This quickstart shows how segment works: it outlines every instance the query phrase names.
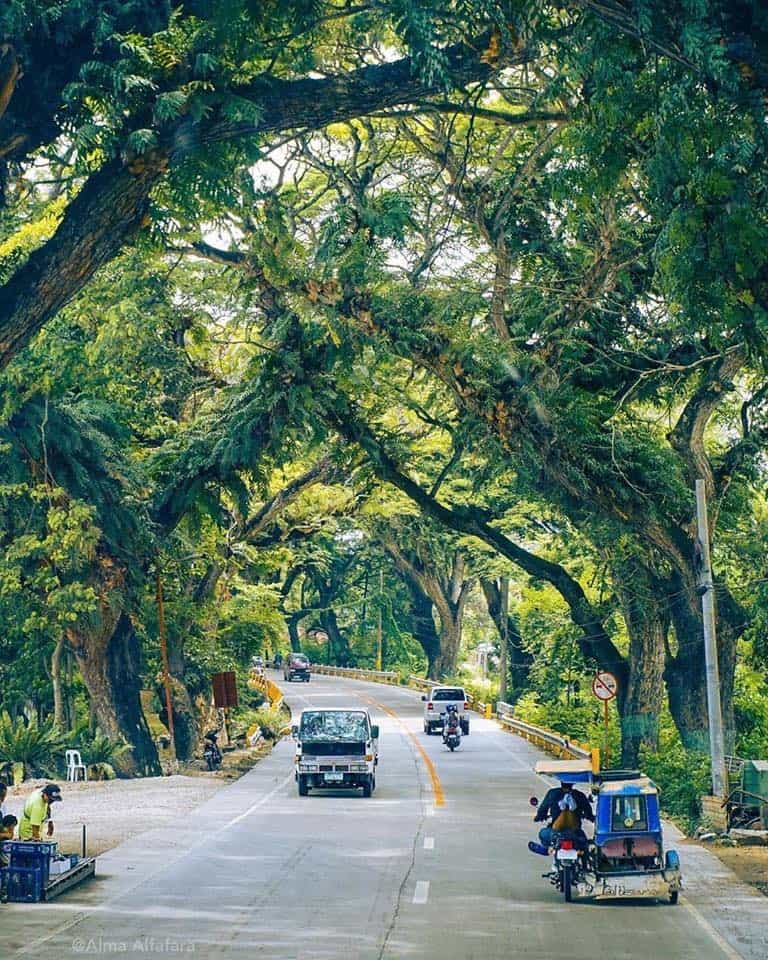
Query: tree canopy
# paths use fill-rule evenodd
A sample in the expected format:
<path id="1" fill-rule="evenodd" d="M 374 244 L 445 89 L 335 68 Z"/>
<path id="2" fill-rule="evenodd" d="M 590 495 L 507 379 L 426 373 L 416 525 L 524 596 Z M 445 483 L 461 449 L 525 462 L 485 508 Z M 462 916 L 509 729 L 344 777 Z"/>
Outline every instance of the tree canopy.
<path id="1" fill-rule="evenodd" d="M 171 664 L 187 750 L 194 746 L 198 705 L 212 668 L 302 644 L 339 663 L 376 663 L 379 632 L 386 663 L 452 676 L 477 642 L 511 641 L 507 697 L 533 691 L 548 700 L 577 673 L 603 667 L 617 673 L 623 759 L 657 746 L 660 717 L 667 708 L 685 748 L 705 747 L 707 724 L 694 480 L 706 481 L 714 536 L 721 685 L 731 742 L 743 732 L 742 684 L 765 659 L 762 591 L 766 421 L 768 16 L 762 4 L 489 0 L 137 3 L 19 2 L 0 11 L 0 345 L 4 465 L 0 597 L 12 624 L 4 643 L 35 668 L 35 697 L 48 709 L 50 658 L 66 644 L 103 732 L 132 742 L 136 767 L 154 770 L 156 758 L 138 698 L 142 686 L 156 682 L 153 599 L 159 570 L 169 596 Z M 25 702 L 14 670 L 3 676 L 14 711 Z M 499 598 L 509 578 L 514 602 L 505 619 Z"/>

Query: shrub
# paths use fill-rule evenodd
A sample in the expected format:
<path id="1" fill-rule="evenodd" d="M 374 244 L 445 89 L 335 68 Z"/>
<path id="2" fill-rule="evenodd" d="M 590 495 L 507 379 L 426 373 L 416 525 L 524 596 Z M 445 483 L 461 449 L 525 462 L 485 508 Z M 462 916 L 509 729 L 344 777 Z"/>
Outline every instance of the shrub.
<path id="1" fill-rule="evenodd" d="M 86 726 L 77 730 L 74 736 L 74 745 L 80 752 L 83 763 L 87 765 L 100 763 L 113 766 L 131 750 L 131 746 L 125 742 L 112 740 L 98 730 L 92 735 Z"/>
<path id="2" fill-rule="evenodd" d="M 679 820 L 683 829 L 691 834 L 700 820 L 700 797 L 710 791 L 710 761 L 708 755 L 685 750 L 671 721 L 662 720 L 658 752 L 645 751 L 641 753 L 641 767 L 658 786 L 660 791 L 660 805 L 665 812 Z"/>
<path id="3" fill-rule="evenodd" d="M 26 776 L 50 776 L 58 763 L 62 760 L 65 746 L 61 733 L 50 725 L 40 725 L 35 718 L 27 722 L 22 716 L 12 720 L 7 710 L 0 713 L 0 764 L 23 762 Z"/>
<path id="4" fill-rule="evenodd" d="M 288 716 L 282 707 L 264 705 L 253 713 L 251 722 L 259 725 L 265 737 L 272 740 L 276 740 L 280 737 L 281 733 L 288 725 Z"/>

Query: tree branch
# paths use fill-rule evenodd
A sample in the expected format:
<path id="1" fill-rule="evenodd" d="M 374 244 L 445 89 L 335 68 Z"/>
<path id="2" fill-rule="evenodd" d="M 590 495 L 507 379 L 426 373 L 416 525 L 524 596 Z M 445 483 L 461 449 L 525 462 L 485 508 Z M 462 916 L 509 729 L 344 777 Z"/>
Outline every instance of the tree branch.
<path id="1" fill-rule="evenodd" d="M 330 413 L 335 429 L 348 440 L 358 444 L 367 453 L 378 476 L 402 491 L 427 514 L 450 529 L 477 537 L 494 548 L 530 575 L 550 583 L 560 594 L 568 605 L 573 620 L 581 629 L 580 647 L 585 656 L 607 669 L 618 670 L 622 676 L 626 668 L 625 660 L 613 643 L 579 583 L 560 565 L 531 553 L 510 540 L 490 524 L 492 518 L 476 507 L 447 507 L 429 496 L 424 489 L 401 471 L 395 462 L 386 452 L 382 443 L 349 407 L 343 416 L 336 408 Z"/>

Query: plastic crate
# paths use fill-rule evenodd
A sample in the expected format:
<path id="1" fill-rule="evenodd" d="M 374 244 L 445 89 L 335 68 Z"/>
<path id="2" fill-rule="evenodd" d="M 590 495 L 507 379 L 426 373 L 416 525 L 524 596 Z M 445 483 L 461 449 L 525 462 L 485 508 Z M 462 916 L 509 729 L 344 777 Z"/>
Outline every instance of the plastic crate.
<path id="1" fill-rule="evenodd" d="M 3 851 L 10 859 L 9 868 L 14 869 L 39 869 L 43 878 L 43 882 L 47 883 L 49 877 L 51 856 L 55 854 L 57 847 L 57 842 L 27 842 L 7 841 L 3 846 Z"/>
<path id="2" fill-rule="evenodd" d="M 39 902 L 43 901 L 46 880 L 44 878 L 42 870 L 38 867 L 27 868 L 9 867 L 6 872 L 6 894 L 9 902 Z"/>
<path id="3" fill-rule="evenodd" d="M 0 842 L 0 851 L 8 855 L 13 856 L 16 854 L 27 855 L 42 855 L 51 856 L 57 853 L 58 845 L 57 841 L 19 841 L 10 840 Z"/>

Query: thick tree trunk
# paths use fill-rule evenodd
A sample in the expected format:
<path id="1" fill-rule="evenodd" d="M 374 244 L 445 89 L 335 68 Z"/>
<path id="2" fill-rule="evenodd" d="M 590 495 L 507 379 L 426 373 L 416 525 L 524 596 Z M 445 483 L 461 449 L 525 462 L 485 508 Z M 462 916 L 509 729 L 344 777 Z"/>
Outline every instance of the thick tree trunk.
<path id="1" fill-rule="evenodd" d="M 668 690 L 670 709 L 684 746 L 688 749 L 709 752 L 708 709 L 701 601 L 697 591 L 695 578 L 692 574 L 684 579 L 677 574 L 669 582 L 670 607 L 676 640 L 676 651 L 668 655 L 664 676 Z M 733 752 L 735 737 L 735 727 L 733 697 L 735 674 L 737 642 L 746 625 L 744 613 L 724 585 L 716 583 L 717 601 L 717 634 L 721 697 L 727 752 Z"/>
<path id="2" fill-rule="evenodd" d="M 432 679 L 440 681 L 455 674 L 462 633 L 462 616 L 446 616 L 440 615 L 440 633 L 439 638 L 440 648 L 438 656 L 434 659 Z"/>
<path id="3" fill-rule="evenodd" d="M 530 667 L 534 657 L 525 649 L 516 618 L 508 612 L 507 621 L 508 682 L 506 691 L 500 691 L 500 699 L 512 703 L 520 696 L 527 686 Z M 482 578 L 480 582 L 486 601 L 488 612 L 496 627 L 501 638 L 503 630 L 501 592 L 499 583 L 494 579 Z"/>
<path id="4" fill-rule="evenodd" d="M 636 563 L 614 564 L 613 579 L 630 640 L 629 656 L 624 678 L 620 683 L 618 701 L 621 723 L 621 765 L 631 769 L 638 765 L 641 747 L 656 750 L 658 746 L 659 716 L 664 701 L 664 685 L 663 678 L 669 618 L 662 587 L 649 571 Z"/>
<path id="5" fill-rule="evenodd" d="M 419 643 L 423 650 L 427 660 L 427 667 L 426 676 L 435 677 L 436 662 L 440 654 L 440 642 L 435 625 L 432 599 L 413 581 L 409 579 L 405 581 L 411 594 L 412 631 L 414 637 Z"/>
<path id="6" fill-rule="evenodd" d="M 156 749 L 148 729 L 140 704 L 141 670 L 141 656 L 140 645 L 130 620 L 123 611 L 115 611 L 103 604 L 98 622 L 90 632 L 70 632 L 69 639 L 88 693 L 93 716 L 101 731 L 110 739 L 127 741 L 132 747 L 131 752 L 119 764 L 120 771 L 126 775 L 156 775 L 161 773 Z"/>
<path id="7" fill-rule="evenodd" d="M 200 731 L 193 699 L 185 681 L 185 665 L 184 644 L 182 638 L 177 635 L 169 635 L 167 642 L 168 646 L 168 658 L 171 683 L 175 749 L 177 758 L 181 760 L 188 760 L 193 756 L 200 736 Z M 160 692 L 160 702 L 165 703 L 164 692 Z"/>
<path id="8" fill-rule="evenodd" d="M 351 652 L 346 638 L 339 627 L 335 612 L 331 606 L 325 606 L 319 613 L 320 622 L 329 639 L 330 658 L 332 663 L 339 666 L 348 666 L 351 661 Z M 320 601 L 325 603 L 324 599 Z"/>

